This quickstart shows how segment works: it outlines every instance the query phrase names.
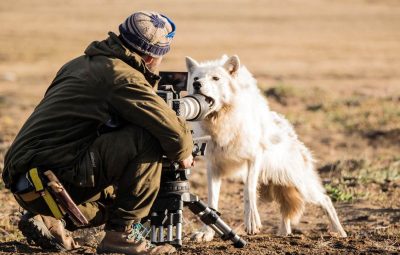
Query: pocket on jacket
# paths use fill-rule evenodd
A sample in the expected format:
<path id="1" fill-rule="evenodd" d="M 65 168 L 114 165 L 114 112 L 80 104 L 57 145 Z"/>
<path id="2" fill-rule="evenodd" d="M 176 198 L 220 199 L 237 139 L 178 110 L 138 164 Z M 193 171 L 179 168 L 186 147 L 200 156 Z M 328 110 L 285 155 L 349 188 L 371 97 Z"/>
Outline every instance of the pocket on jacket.
<path id="1" fill-rule="evenodd" d="M 95 185 L 95 179 L 94 175 L 96 171 L 96 170 L 99 166 L 100 162 L 98 153 L 94 150 L 92 150 L 89 148 L 85 153 L 83 157 L 80 160 L 74 167 L 75 169 L 74 184 L 81 187 L 94 187 Z"/>

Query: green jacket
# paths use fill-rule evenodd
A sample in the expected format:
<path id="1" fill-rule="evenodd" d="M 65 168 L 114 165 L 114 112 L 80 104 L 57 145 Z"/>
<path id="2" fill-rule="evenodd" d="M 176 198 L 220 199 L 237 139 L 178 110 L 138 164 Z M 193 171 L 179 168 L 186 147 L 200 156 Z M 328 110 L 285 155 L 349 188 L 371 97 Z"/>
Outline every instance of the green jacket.
<path id="1" fill-rule="evenodd" d="M 33 167 L 40 167 L 68 171 L 72 166 L 80 158 L 97 136 L 98 127 L 105 123 L 115 114 L 126 121 L 144 128 L 159 140 L 161 146 L 168 159 L 180 161 L 191 155 L 193 144 L 191 134 L 184 121 L 176 116 L 175 112 L 155 93 L 158 82 L 160 78 L 148 70 L 140 56 L 126 49 L 114 33 L 109 33 L 109 38 L 103 41 L 91 43 L 85 51 L 85 55 L 79 57 L 67 63 L 61 68 L 39 104 L 23 126 L 5 156 L 5 166 L 2 174 L 6 187 L 10 188 L 14 177 L 26 172 Z"/>

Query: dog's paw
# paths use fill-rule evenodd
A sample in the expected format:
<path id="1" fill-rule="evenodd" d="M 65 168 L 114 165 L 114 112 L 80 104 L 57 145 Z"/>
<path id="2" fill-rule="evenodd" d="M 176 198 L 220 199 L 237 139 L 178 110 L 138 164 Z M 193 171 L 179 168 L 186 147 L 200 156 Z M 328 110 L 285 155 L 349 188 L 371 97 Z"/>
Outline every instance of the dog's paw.
<path id="1" fill-rule="evenodd" d="M 289 232 L 284 229 L 279 229 L 279 232 L 278 230 L 277 235 L 282 237 L 286 237 L 292 234 L 290 233 L 292 232 Z"/>
<path id="2" fill-rule="evenodd" d="M 245 229 L 246 233 L 249 235 L 255 235 L 259 233 L 260 233 L 261 226 L 257 226 L 250 224 L 250 226 L 246 226 Z"/>
<path id="3" fill-rule="evenodd" d="M 254 235 L 259 233 L 262 226 L 260 218 L 258 214 L 254 213 L 250 213 L 248 217 L 246 217 L 245 222 L 245 229 L 246 233 L 250 235 Z"/>
<path id="4" fill-rule="evenodd" d="M 205 224 L 202 228 L 195 232 L 191 235 L 191 240 L 198 242 L 207 242 L 212 241 L 215 234 L 215 231 L 208 226 L 206 225 Z"/>

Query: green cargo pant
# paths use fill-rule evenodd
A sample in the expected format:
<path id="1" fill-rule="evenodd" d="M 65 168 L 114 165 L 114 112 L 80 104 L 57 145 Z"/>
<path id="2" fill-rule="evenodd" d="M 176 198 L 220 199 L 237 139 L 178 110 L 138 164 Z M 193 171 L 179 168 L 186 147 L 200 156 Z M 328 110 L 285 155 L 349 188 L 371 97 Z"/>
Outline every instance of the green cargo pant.
<path id="1" fill-rule="evenodd" d="M 75 183 L 63 180 L 63 173 L 56 173 L 70 195 L 90 223 L 88 227 L 106 224 L 105 229 L 121 231 L 148 215 L 160 187 L 162 150 L 159 142 L 144 129 L 136 126 L 129 125 L 119 130 L 103 134 L 97 138 L 89 148 L 87 153 L 74 168 L 76 174 Z M 37 214 L 52 215 L 42 199 L 37 199 L 22 206 Z M 84 187 L 80 185 L 78 178 L 82 177 L 82 166 L 87 169 L 87 165 L 93 166 L 94 187 Z M 66 219 L 68 229 L 73 230 L 74 226 Z"/>

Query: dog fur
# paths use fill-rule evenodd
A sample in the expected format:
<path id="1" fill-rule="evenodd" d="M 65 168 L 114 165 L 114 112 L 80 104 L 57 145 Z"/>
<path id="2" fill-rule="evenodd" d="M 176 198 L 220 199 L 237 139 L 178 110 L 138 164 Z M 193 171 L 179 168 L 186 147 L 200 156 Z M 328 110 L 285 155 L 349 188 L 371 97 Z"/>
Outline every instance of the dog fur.
<path id="1" fill-rule="evenodd" d="M 329 217 L 334 231 L 345 237 L 346 233 L 340 223 L 330 198 L 326 194 L 318 175 L 314 168 L 314 161 L 310 152 L 298 138 L 293 128 L 284 116 L 270 110 L 266 99 L 259 91 L 256 81 L 245 67 L 240 65 L 240 59 L 236 56 L 229 57 L 225 56 L 218 60 L 200 63 L 189 57 L 185 58 L 189 76 L 189 93 L 198 93 L 206 96 L 211 105 L 211 109 L 201 123 L 203 130 L 211 136 L 206 155 L 207 163 L 208 189 L 208 205 L 217 210 L 222 176 L 242 175 L 244 183 L 244 215 L 245 229 L 248 234 L 257 234 L 262 226 L 257 206 L 258 195 L 264 201 L 275 201 L 279 203 L 282 217 L 280 231 L 281 236 L 291 234 L 291 223 L 297 223 L 304 210 L 305 203 L 313 203 L 321 206 Z M 209 226 L 205 226 L 191 237 L 199 241 L 209 241 L 214 237 L 214 232 Z"/>

